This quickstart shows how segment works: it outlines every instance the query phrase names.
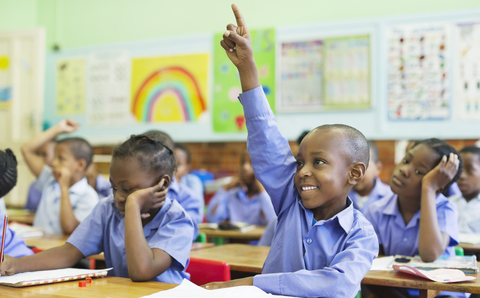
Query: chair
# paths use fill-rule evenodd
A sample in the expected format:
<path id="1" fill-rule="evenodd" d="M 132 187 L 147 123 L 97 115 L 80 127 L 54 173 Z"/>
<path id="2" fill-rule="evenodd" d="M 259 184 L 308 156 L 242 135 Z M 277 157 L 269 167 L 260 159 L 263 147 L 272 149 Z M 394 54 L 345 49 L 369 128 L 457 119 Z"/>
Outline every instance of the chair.
<path id="1" fill-rule="evenodd" d="M 462 247 L 456 246 L 455 249 L 455 255 L 458 256 L 464 256 L 464 251 Z"/>
<path id="2" fill-rule="evenodd" d="M 205 243 L 207 243 L 207 237 L 205 233 L 199 233 L 197 237 L 194 242 Z"/>
<path id="3" fill-rule="evenodd" d="M 214 282 L 228 281 L 231 279 L 230 272 L 230 268 L 228 263 L 220 261 L 211 260 L 196 258 L 190 258 L 189 264 L 186 270 L 191 276 L 190 281 L 197 285 L 202 285 L 207 283 Z"/>

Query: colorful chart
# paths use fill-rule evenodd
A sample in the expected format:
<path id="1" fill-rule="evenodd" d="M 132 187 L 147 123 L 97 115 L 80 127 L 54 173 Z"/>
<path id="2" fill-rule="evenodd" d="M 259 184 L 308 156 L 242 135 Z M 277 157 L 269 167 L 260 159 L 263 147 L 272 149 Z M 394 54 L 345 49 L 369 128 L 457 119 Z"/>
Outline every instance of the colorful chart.
<path id="1" fill-rule="evenodd" d="M 208 54 L 195 54 L 197 55 L 170 56 L 149 58 L 133 59 L 132 66 L 132 94 L 131 111 L 138 122 L 182 122 L 197 121 L 207 109 L 206 96 L 208 73 Z"/>
<path id="2" fill-rule="evenodd" d="M 245 120 L 243 114 L 243 109 L 238 100 L 238 96 L 241 92 L 241 87 L 237 69 L 228 58 L 224 50 L 220 45 L 223 33 L 215 34 L 213 47 L 214 51 L 214 80 L 213 111 L 212 115 L 214 132 L 242 132 L 246 131 Z M 253 49 L 256 62 L 258 69 L 259 79 L 272 109 L 275 110 L 275 33 L 273 29 L 267 29 L 265 30 L 254 30 L 250 31 Z"/>
<path id="3" fill-rule="evenodd" d="M 71 58 L 73 59 L 60 60 L 58 61 L 56 71 L 56 114 L 61 116 L 74 115 L 83 115 L 85 112 L 85 89 L 86 91 L 85 82 L 85 58 Z"/>

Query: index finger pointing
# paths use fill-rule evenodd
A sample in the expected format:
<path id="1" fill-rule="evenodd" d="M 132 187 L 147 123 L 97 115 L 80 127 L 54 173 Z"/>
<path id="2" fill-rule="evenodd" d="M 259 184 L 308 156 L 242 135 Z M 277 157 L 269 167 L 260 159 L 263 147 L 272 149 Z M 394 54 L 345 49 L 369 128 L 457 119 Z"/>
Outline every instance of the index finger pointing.
<path id="1" fill-rule="evenodd" d="M 236 19 L 237 25 L 239 27 L 241 26 L 246 27 L 246 25 L 242 15 L 241 14 L 236 4 L 234 2 L 232 5 L 232 10 L 234 14 Z"/>

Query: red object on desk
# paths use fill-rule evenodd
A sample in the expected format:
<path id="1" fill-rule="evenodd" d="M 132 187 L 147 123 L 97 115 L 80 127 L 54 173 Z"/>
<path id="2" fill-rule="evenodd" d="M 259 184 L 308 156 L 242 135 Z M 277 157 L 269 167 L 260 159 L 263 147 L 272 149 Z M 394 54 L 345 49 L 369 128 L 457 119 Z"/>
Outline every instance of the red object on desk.
<path id="1" fill-rule="evenodd" d="M 201 285 L 212 282 L 216 282 L 227 281 L 231 280 L 230 272 L 230 268 L 229 264 L 225 262 L 205 259 L 195 258 L 190 258 L 190 262 L 186 270 L 191 275 L 190 279 L 193 283 L 197 285 Z"/>

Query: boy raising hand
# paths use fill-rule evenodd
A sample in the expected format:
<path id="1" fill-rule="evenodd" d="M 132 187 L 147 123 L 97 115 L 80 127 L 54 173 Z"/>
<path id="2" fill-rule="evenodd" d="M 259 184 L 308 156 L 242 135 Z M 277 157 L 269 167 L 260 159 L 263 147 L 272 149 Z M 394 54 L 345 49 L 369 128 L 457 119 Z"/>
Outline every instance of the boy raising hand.
<path id="1" fill-rule="evenodd" d="M 229 24 L 221 43 L 228 56 L 238 69 L 243 91 L 239 98 L 243 106 L 248 133 L 248 149 L 256 177 L 268 192 L 278 218 L 277 229 L 261 275 L 220 283 L 211 283 L 204 286 L 209 289 L 242 285 L 254 285 L 267 292 L 275 294 L 308 297 L 354 297 L 359 290 L 361 280 L 371 267 L 373 260 L 378 253 L 378 240 L 372 226 L 360 212 L 354 209 L 348 194 L 352 187 L 363 179 L 369 160 L 369 147 L 366 139 L 359 131 L 349 126 L 338 124 L 320 126 L 314 129 L 302 140 L 296 158 L 292 154 L 287 140 L 279 131 L 274 117 L 259 82 L 248 30 L 237 6 L 233 3 L 232 8 L 237 21 L 237 26 Z"/>

